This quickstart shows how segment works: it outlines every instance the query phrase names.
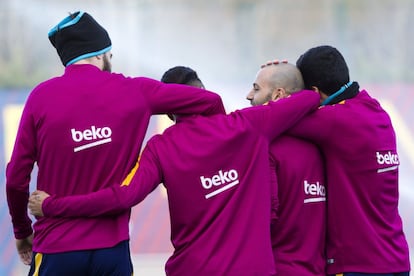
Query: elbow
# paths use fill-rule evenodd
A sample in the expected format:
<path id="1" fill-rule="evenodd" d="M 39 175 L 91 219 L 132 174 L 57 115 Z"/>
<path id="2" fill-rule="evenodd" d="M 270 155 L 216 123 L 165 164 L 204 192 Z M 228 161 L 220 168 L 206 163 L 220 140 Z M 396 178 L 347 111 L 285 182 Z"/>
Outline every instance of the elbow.
<path id="1" fill-rule="evenodd" d="M 226 114 L 224 104 L 222 100 L 221 96 L 217 95 L 219 94 L 213 94 L 215 95 L 214 104 L 215 114 Z"/>

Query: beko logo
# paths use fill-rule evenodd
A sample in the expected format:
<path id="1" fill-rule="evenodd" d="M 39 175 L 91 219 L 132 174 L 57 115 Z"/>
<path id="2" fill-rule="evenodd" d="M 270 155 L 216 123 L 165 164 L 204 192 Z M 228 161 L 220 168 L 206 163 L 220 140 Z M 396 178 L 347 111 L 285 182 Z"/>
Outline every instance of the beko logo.
<path id="1" fill-rule="evenodd" d="M 218 174 L 214 175 L 211 177 L 200 176 L 200 178 L 201 184 L 204 189 L 209 190 L 215 187 L 221 186 L 220 188 L 215 190 L 211 192 L 206 195 L 205 196 L 206 199 L 210 198 L 218 194 L 223 192 L 236 185 L 239 184 L 238 174 L 236 170 L 232 169 L 228 171 L 219 170 Z"/>
<path id="2" fill-rule="evenodd" d="M 78 147 L 74 148 L 74 152 L 76 152 L 89 148 L 103 144 L 111 142 L 111 140 L 112 130 L 108 127 L 101 127 L 91 126 L 91 128 L 80 131 L 73 128 L 71 130 L 71 134 L 73 141 L 78 142 L 87 141 L 91 141 L 91 142 Z"/>
<path id="3" fill-rule="evenodd" d="M 304 203 L 317 202 L 326 201 L 326 193 L 325 186 L 321 184 L 317 181 L 316 183 L 309 183 L 306 179 L 304 182 L 304 187 L 305 197 L 308 196 L 312 196 L 312 197 L 304 199 Z"/>
<path id="4" fill-rule="evenodd" d="M 391 151 L 388 151 L 388 153 L 382 154 L 380 152 L 376 152 L 376 155 L 378 164 L 385 164 L 390 165 L 390 164 L 394 165 L 398 165 L 399 163 L 399 159 L 397 154 L 392 154 Z"/>
<path id="5" fill-rule="evenodd" d="M 387 167 L 378 169 L 378 173 L 394 170 L 398 168 L 399 163 L 399 159 L 398 154 L 394 154 L 390 151 L 389 151 L 385 153 L 376 152 L 376 159 L 378 164 L 381 165 L 390 165 Z"/>

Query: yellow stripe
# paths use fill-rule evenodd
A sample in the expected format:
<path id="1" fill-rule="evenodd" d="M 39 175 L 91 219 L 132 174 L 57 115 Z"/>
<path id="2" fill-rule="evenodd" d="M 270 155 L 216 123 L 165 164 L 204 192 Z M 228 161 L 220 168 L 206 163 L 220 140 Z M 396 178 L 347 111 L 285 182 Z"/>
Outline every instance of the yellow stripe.
<path id="1" fill-rule="evenodd" d="M 132 179 L 139 167 L 139 165 L 140 155 L 134 167 L 133 168 L 126 177 L 123 181 L 121 185 L 122 186 L 129 186 L 130 183 Z"/>
<path id="2" fill-rule="evenodd" d="M 336 276 L 343 276 L 343 273 L 339 273 L 341 274 L 336 274 Z"/>
<path id="3" fill-rule="evenodd" d="M 6 161 L 10 160 L 10 158 L 14 144 L 17 132 L 20 119 L 23 109 L 23 105 L 15 105 L 11 104 L 4 107 L 2 116 L 3 116 L 4 133 L 3 134 L 5 150 L 4 151 Z"/>
<path id="4" fill-rule="evenodd" d="M 40 265 L 41 265 L 43 256 L 42 253 L 36 253 L 35 258 L 35 270 L 33 274 L 33 276 L 37 276 L 39 275 Z"/>
<path id="5" fill-rule="evenodd" d="M 157 119 L 157 133 L 161 133 L 167 128 L 174 124 L 174 122 L 169 119 L 166 115 L 155 115 L 155 116 Z M 134 167 L 129 173 L 123 181 L 121 185 L 122 186 L 129 186 L 130 183 L 133 177 L 138 169 L 139 165 L 140 156 L 139 155 L 138 160 Z"/>

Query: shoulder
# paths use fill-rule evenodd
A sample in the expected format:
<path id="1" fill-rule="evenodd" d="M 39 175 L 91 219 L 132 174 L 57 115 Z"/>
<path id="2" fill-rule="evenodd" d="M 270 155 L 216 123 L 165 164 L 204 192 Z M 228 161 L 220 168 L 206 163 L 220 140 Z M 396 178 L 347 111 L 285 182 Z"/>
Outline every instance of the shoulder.
<path id="1" fill-rule="evenodd" d="M 146 147 L 153 147 L 157 145 L 157 143 L 158 143 L 164 139 L 164 134 L 157 134 L 153 135 L 148 141 L 147 140 Z"/>

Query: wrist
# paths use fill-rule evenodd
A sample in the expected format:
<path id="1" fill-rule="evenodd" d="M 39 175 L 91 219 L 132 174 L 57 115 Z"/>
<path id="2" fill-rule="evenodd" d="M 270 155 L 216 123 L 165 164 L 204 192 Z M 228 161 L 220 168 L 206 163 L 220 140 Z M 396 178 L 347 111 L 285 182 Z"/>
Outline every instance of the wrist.
<path id="1" fill-rule="evenodd" d="M 47 199 L 46 197 L 42 203 L 41 207 L 43 214 L 44 217 L 51 217 L 53 215 L 51 210 L 53 210 L 53 204 L 55 196 L 48 196 Z"/>

